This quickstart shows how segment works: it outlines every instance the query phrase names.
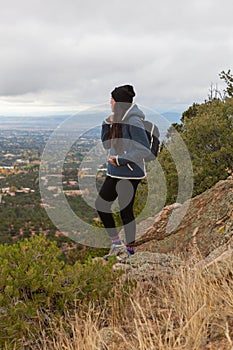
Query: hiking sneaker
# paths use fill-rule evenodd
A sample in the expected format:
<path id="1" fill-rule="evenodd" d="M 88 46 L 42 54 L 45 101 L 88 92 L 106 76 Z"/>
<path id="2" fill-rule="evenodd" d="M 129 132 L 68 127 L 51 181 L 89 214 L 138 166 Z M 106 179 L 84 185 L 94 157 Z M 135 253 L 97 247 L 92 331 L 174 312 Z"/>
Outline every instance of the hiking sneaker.
<path id="1" fill-rule="evenodd" d="M 123 242 L 119 242 L 119 244 L 112 244 L 108 254 L 103 257 L 105 258 L 103 259 L 108 260 L 109 256 L 115 256 L 113 255 L 117 256 L 123 252 L 124 252 L 125 248 L 125 246 Z"/>
<path id="2" fill-rule="evenodd" d="M 131 250 L 127 249 L 124 251 L 130 256 L 135 254 L 135 252 Z"/>

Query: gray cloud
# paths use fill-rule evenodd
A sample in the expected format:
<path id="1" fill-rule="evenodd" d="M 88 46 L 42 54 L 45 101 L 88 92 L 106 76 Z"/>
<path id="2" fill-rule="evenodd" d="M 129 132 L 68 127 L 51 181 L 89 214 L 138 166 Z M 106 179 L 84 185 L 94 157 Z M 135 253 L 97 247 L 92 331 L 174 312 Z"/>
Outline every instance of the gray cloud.
<path id="1" fill-rule="evenodd" d="M 221 70 L 231 68 L 233 60 L 233 25 L 231 17 L 233 9 L 232 0 L 178 1 L 166 0 L 162 2 L 149 0 L 137 4 L 131 0 L 123 2 L 118 0 L 96 2 L 88 0 L 84 3 L 80 1 L 70 0 L 65 1 L 11 0 L 3 4 L 0 16 L 0 40 L 1 44 L 0 87 L 1 101 L 7 101 L 7 107 L 20 102 L 20 106 L 31 104 L 41 106 L 51 105 L 65 107 L 106 102 L 109 98 L 110 91 L 117 85 L 128 83 L 135 85 L 139 102 L 158 109 L 181 109 L 194 101 L 202 100 L 206 97 L 211 82 L 219 82 L 218 75 Z"/>

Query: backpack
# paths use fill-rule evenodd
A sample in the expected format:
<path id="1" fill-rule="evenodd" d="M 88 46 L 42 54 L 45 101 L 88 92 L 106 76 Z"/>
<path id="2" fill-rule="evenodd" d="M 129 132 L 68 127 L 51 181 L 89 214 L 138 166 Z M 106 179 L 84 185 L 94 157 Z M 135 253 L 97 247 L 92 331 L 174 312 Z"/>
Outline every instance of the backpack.
<path id="1" fill-rule="evenodd" d="M 144 157 L 145 162 L 149 162 L 156 159 L 157 156 L 159 151 L 160 142 L 159 137 L 160 135 L 158 127 L 150 121 L 146 120 L 142 120 L 146 133 L 150 146 L 150 148 L 151 154 L 145 158 Z M 130 134 L 128 125 L 127 124 L 129 134 Z"/>
<path id="2" fill-rule="evenodd" d="M 143 120 L 143 124 L 147 135 L 150 146 L 150 148 L 151 154 L 147 157 L 143 159 L 147 162 L 149 162 L 156 159 L 157 156 L 159 151 L 160 142 L 159 137 L 160 135 L 158 127 L 150 121 L 146 120 Z"/>

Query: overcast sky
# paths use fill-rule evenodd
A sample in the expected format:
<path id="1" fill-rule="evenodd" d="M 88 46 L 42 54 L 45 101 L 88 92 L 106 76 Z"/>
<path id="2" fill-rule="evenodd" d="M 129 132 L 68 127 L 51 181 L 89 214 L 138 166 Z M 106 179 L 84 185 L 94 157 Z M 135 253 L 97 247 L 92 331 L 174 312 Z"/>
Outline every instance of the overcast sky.
<path id="1" fill-rule="evenodd" d="M 162 112 L 173 111 L 183 111 L 194 102 L 202 102 L 207 96 L 211 82 L 219 84 L 219 88 L 225 88 L 219 79 L 219 72 L 233 68 L 233 0 L 145 0 L 141 2 L 133 0 L 84 0 L 1 0 L 0 21 L 0 39 L 1 43 L 0 60 L 0 114 L 19 114 L 56 113 L 60 111 L 77 111 L 88 106 L 105 103 L 109 101 L 111 91 L 117 86 L 128 83 L 133 85 L 137 94 L 135 102 Z"/>

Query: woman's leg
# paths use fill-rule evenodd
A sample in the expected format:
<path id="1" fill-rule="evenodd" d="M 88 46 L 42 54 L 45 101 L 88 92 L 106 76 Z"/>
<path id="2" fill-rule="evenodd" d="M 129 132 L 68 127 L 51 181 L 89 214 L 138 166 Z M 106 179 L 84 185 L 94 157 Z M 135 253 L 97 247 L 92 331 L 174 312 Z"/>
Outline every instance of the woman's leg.
<path id="1" fill-rule="evenodd" d="M 137 188 L 141 180 L 135 179 L 131 179 L 129 180 L 122 180 L 118 183 L 117 187 L 118 193 L 118 198 L 120 209 L 120 213 L 124 226 L 124 228 L 127 248 L 129 246 L 134 246 L 134 244 L 136 233 L 136 226 L 134 214 L 133 209 L 134 202 Z M 132 250 L 133 252 L 133 247 Z"/>
<path id="2" fill-rule="evenodd" d="M 111 211 L 111 207 L 116 198 L 117 198 L 118 194 L 116 190 L 116 186 L 119 179 L 115 178 L 111 178 L 110 176 L 107 176 L 101 188 L 98 196 L 96 200 L 95 205 L 97 211 L 103 223 L 103 224 L 107 231 L 110 238 L 117 239 L 118 235 L 118 233 L 116 229 L 115 222 Z"/>

